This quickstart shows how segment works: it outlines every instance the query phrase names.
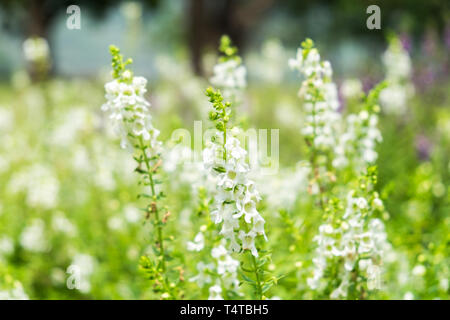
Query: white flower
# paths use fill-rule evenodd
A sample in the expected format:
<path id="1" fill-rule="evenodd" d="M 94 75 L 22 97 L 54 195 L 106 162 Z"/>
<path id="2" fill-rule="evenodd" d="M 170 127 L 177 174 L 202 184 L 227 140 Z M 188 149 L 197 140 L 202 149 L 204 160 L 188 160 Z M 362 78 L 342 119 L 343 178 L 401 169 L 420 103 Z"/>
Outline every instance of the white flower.
<path id="1" fill-rule="evenodd" d="M 383 108 L 387 113 L 394 114 L 401 114 L 406 111 L 408 98 L 409 98 L 408 89 L 400 84 L 392 83 L 391 85 L 381 91 L 379 97 L 380 103 Z"/>
<path id="2" fill-rule="evenodd" d="M 124 216 L 126 220 L 130 223 L 135 223 L 139 221 L 141 217 L 141 215 L 138 209 L 135 207 L 131 205 L 127 205 L 124 209 Z"/>
<path id="3" fill-rule="evenodd" d="M 29 38 L 24 41 L 23 46 L 24 55 L 26 60 L 33 62 L 44 61 L 48 58 L 49 54 L 49 48 L 48 43 L 46 39 L 41 37 L 35 38 Z"/>
<path id="4" fill-rule="evenodd" d="M 12 253 L 14 250 L 14 244 L 12 240 L 8 236 L 4 235 L 4 236 L 0 238 L 0 262 L 1 260 L 2 255 L 6 255 Z"/>
<path id="5" fill-rule="evenodd" d="M 380 280 L 381 274 L 380 267 L 372 264 L 370 262 L 366 269 L 367 273 L 368 279 L 367 285 L 369 290 L 380 289 Z"/>
<path id="6" fill-rule="evenodd" d="M 362 197 L 357 197 L 359 198 L 354 199 L 354 202 L 359 209 L 363 209 L 367 208 L 367 201 L 366 199 Z"/>
<path id="7" fill-rule="evenodd" d="M 382 141 L 382 137 L 380 132 L 377 127 L 378 119 L 377 115 L 373 114 L 369 114 L 366 110 L 362 110 L 359 114 L 351 114 L 347 116 L 345 133 L 340 136 L 334 149 L 336 156 L 333 162 L 333 166 L 337 168 L 342 168 L 351 163 L 355 168 L 356 171 L 364 170 L 368 164 L 375 162 L 378 156 L 377 152 L 375 150 L 377 143 Z"/>
<path id="8" fill-rule="evenodd" d="M 409 292 L 406 292 L 403 298 L 405 300 L 414 300 L 414 294 L 412 292 L 408 291 Z"/>
<path id="9" fill-rule="evenodd" d="M 81 279 L 79 279 L 80 291 L 84 293 L 88 293 L 91 289 L 91 285 L 90 278 L 94 272 L 97 263 L 95 259 L 91 255 L 82 253 L 78 253 L 73 257 L 72 261 L 71 266 L 76 266 L 80 273 Z"/>
<path id="10" fill-rule="evenodd" d="M 218 64 L 214 66 L 214 74 L 209 81 L 215 86 L 222 89 L 225 97 L 230 98 L 230 95 L 234 94 L 238 91 L 246 87 L 246 68 L 238 63 L 235 59 L 231 59 L 224 62 Z"/>
<path id="11" fill-rule="evenodd" d="M 376 198 L 373 200 L 373 204 L 375 208 L 379 210 L 383 210 L 384 208 L 384 206 L 382 200 L 378 198 Z"/>
<path id="12" fill-rule="evenodd" d="M 45 209 L 50 209 L 56 206 L 58 201 L 59 182 L 49 167 L 39 164 L 35 164 L 13 175 L 9 184 L 9 190 L 13 193 L 26 192 L 26 202 L 31 207 L 39 207 Z"/>
<path id="13" fill-rule="evenodd" d="M 108 219 L 107 224 L 110 230 L 117 231 L 123 230 L 124 229 L 124 225 L 123 220 L 121 217 L 117 216 L 113 216 Z"/>
<path id="14" fill-rule="evenodd" d="M 14 123 L 14 115 L 12 111 L 3 107 L 0 106 L 0 133 L 3 133 L 8 131 L 11 130 Z"/>
<path id="15" fill-rule="evenodd" d="M 242 242 L 242 249 L 245 250 L 250 250 L 252 254 L 256 257 L 258 256 L 258 253 L 256 249 L 254 241 L 255 241 L 256 234 L 254 231 L 250 231 L 246 233 L 240 229 L 238 237 Z"/>
<path id="16" fill-rule="evenodd" d="M 239 265 L 239 261 L 235 259 L 234 259 L 229 255 L 227 255 L 223 260 L 219 260 L 218 262 L 218 266 L 217 271 L 219 274 L 224 274 L 226 273 L 234 277 L 233 281 L 237 281 L 237 273 L 236 275 Z"/>
<path id="17" fill-rule="evenodd" d="M 102 106 L 102 110 L 109 113 L 112 122 L 116 131 L 121 137 L 121 147 L 130 149 L 134 146 L 129 140 L 130 134 L 145 141 L 149 144 L 148 152 L 152 152 L 147 156 L 151 157 L 159 152 L 161 144 L 157 139 L 159 135 L 159 131 L 153 127 L 150 114 L 148 113 L 150 104 L 145 98 L 147 80 L 142 77 L 133 77 L 129 83 L 116 79 L 106 84 L 105 87 L 107 102 Z M 122 76 L 124 78 L 131 77 L 131 72 L 127 75 L 125 70 Z"/>
<path id="18" fill-rule="evenodd" d="M 290 58 L 288 62 L 291 69 L 299 69 L 302 67 L 303 61 L 303 53 L 302 49 L 298 48 L 297 51 L 296 58 L 294 59 Z"/>
<path id="19" fill-rule="evenodd" d="M 89 276 L 94 273 L 96 263 L 95 259 L 90 255 L 89 254 L 79 253 L 74 256 L 72 261 L 72 265 L 75 265 L 79 267 L 82 274 L 88 276 Z"/>
<path id="20" fill-rule="evenodd" d="M 87 110 L 83 108 L 78 107 L 72 109 L 65 114 L 61 122 L 52 132 L 50 137 L 52 144 L 62 147 L 66 147 L 69 145 L 73 145 L 80 131 L 88 130 L 88 125 L 90 118 L 91 114 Z"/>
<path id="21" fill-rule="evenodd" d="M 386 69 L 388 79 L 404 79 L 410 77 L 412 70 L 411 60 L 408 53 L 402 46 L 400 41 L 394 40 L 389 46 L 387 50 L 383 53 L 382 60 Z"/>
<path id="22" fill-rule="evenodd" d="M 333 299 L 346 298 L 347 296 L 348 284 L 349 286 L 348 281 L 342 281 L 338 288 L 337 288 L 330 294 L 330 298 Z"/>
<path id="23" fill-rule="evenodd" d="M 253 219 L 253 227 L 251 231 L 257 234 L 257 235 L 261 235 L 265 238 L 266 242 L 268 240 L 266 235 L 265 232 L 264 225 L 265 227 L 265 221 L 258 213 Z"/>
<path id="24" fill-rule="evenodd" d="M 187 244 L 187 250 L 190 251 L 201 251 L 204 247 L 205 241 L 204 236 L 202 232 L 200 232 L 195 236 L 194 241 L 188 241 Z"/>
<path id="25" fill-rule="evenodd" d="M 42 252 L 46 250 L 48 246 L 47 241 L 45 238 L 45 226 L 44 222 L 40 219 L 34 219 L 29 226 L 26 227 L 22 232 L 20 236 L 20 244 L 26 249 L 32 251 L 38 252 Z"/>
<path id="26" fill-rule="evenodd" d="M 343 96 L 347 99 L 351 99 L 357 97 L 363 92 L 362 82 L 358 79 L 347 79 L 345 80 L 344 80 L 341 86 L 341 91 Z"/>
<path id="27" fill-rule="evenodd" d="M 314 48 L 309 51 L 305 58 L 304 55 L 304 51 L 300 47 L 297 51 L 296 59 L 289 59 L 289 65 L 292 69 L 296 69 L 303 73 L 307 77 L 311 76 L 314 73 L 318 74 L 322 72 L 328 74 L 326 75 L 331 75 L 331 70 L 329 64 L 326 64 L 325 67 L 320 63 L 320 55 L 317 49 Z"/>
<path id="28" fill-rule="evenodd" d="M 307 278 L 307 285 L 313 290 L 315 290 L 319 288 L 321 278 L 322 278 L 323 273 L 323 269 L 322 268 L 318 268 L 314 270 L 314 273 L 312 277 Z M 318 265 L 317 263 L 316 265 Z"/>
<path id="29" fill-rule="evenodd" d="M 209 294 L 210 294 L 208 299 L 211 300 L 223 300 L 223 297 L 221 296 L 222 292 L 222 290 L 221 286 L 216 284 L 216 285 L 213 286 L 209 288 Z"/>
<path id="30" fill-rule="evenodd" d="M 236 273 L 239 265 L 239 262 L 231 257 L 228 252 L 223 245 L 220 245 L 212 249 L 211 254 L 217 261 L 218 263 L 217 272 L 221 275 L 225 274 L 226 273 L 233 275 Z"/>
<path id="31" fill-rule="evenodd" d="M 267 205 L 276 210 L 279 208 L 292 209 L 295 203 L 298 199 L 298 194 L 306 192 L 308 185 L 308 175 L 310 171 L 309 167 L 300 164 L 295 168 L 282 168 L 277 175 L 262 176 L 262 175 L 255 176 L 256 182 L 260 189 L 261 195 L 263 195 L 266 200 Z M 273 190 L 277 190 L 277 192 L 273 192 Z"/>
<path id="32" fill-rule="evenodd" d="M 55 231 L 58 231 L 64 233 L 69 236 L 73 236 L 77 234 L 77 229 L 75 225 L 61 213 L 57 213 L 59 214 L 54 215 L 52 219 L 52 226 Z"/>
<path id="33" fill-rule="evenodd" d="M 260 215 L 256 207 L 258 202 L 261 198 L 255 187 L 254 182 L 247 177 L 250 170 L 246 160 L 246 152 L 240 145 L 240 141 L 235 137 L 240 131 L 231 129 L 226 138 L 226 144 L 222 147 L 223 136 L 223 132 L 216 132 L 216 136 L 215 143 L 211 143 L 203 152 L 205 168 L 209 170 L 210 176 L 215 177 L 217 189 L 215 196 L 214 208 L 211 212 L 211 217 L 215 224 L 223 223 L 220 234 L 230 241 L 230 249 L 235 252 L 239 252 L 245 246 L 237 241 L 239 240 L 242 242 L 244 238 L 235 236 L 239 233 L 240 226 L 239 221 L 246 223 L 254 236 L 261 235 L 266 238 L 264 227 L 265 221 Z M 254 245 L 249 248 L 253 255 L 257 256 L 257 251 Z M 223 153 L 227 154 L 225 162 Z"/>
<path id="34" fill-rule="evenodd" d="M 449 287 L 449 279 L 447 278 L 441 278 L 439 282 L 439 286 L 443 291 L 447 291 Z"/>
<path id="35" fill-rule="evenodd" d="M 361 209 L 367 210 L 369 216 L 375 208 L 369 205 L 368 201 L 363 197 L 355 197 L 355 191 L 349 191 L 347 199 L 347 205 L 343 218 L 344 220 L 337 229 L 328 223 L 322 224 L 319 228 L 319 234 L 313 238 L 317 245 L 316 255 L 313 259 L 314 267 L 313 276 L 307 279 L 307 283 L 310 288 L 314 290 L 318 289 L 323 283 L 322 279 L 328 266 L 337 263 L 342 263 L 343 267 L 337 277 L 343 280 L 340 286 L 331 292 L 330 298 L 334 299 L 345 298 L 347 294 L 349 274 L 354 270 L 357 257 L 362 254 L 367 255 L 373 258 L 381 258 L 389 248 L 383 222 L 378 219 L 373 219 L 365 220 L 361 213 Z M 367 277 L 370 281 L 369 288 L 378 288 L 380 279 L 380 267 L 373 264 L 371 259 L 364 259 L 359 261 L 360 272 L 365 272 Z M 336 261 L 336 257 L 340 259 Z"/>
<path id="36" fill-rule="evenodd" d="M 142 7 L 141 3 L 134 1 L 130 2 L 125 2 L 120 6 L 120 10 L 123 15 L 124 15 L 126 19 L 132 22 L 138 21 L 141 18 L 142 14 Z"/>
<path id="37" fill-rule="evenodd" d="M 239 282 L 237 273 L 239 266 L 239 261 L 232 258 L 227 250 L 224 245 L 226 240 L 222 240 L 222 243 L 211 250 L 212 257 L 216 260 L 216 270 L 220 277 L 222 286 L 228 290 L 233 290 L 239 294 Z"/>
<path id="38" fill-rule="evenodd" d="M 382 58 L 386 73 L 386 78 L 388 82 L 388 87 L 382 90 L 380 94 L 380 103 L 386 113 L 397 114 L 402 114 L 406 111 L 408 100 L 414 93 L 414 88 L 410 79 L 412 72 L 412 67 L 411 60 L 407 51 L 403 48 L 399 38 L 394 38 L 387 49 Z"/>
<path id="39" fill-rule="evenodd" d="M 426 272 L 426 268 L 422 265 L 417 265 L 413 268 L 412 273 L 415 276 L 423 276 Z"/>
<path id="40" fill-rule="evenodd" d="M 302 83 L 299 95 L 304 101 L 304 108 L 306 112 L 305 123 L 302 129 L 302 133 L 306 136 L 312 139 L 315 147 L 321 149 L 327 149 L 336 145 L 336 125 L 341 116 L 337 111 L 339 107 L 338 93 L 336 85 L 331 80 L 332 73 L 331 64 L 327 61 L 321 62 L 319 53 L 315 47 L 307 51 L 298 48 L 296 59 L 289 62 L 291 68 L 297 69 L 306 79 Z M 320 93 L 318 97 L 316 91 Z"/>
<path id="41" fill-rule="evenodd" d="M 27 294 L 25 292 L 22 285 L 19 281 L 14 281 L 11 287 L 9 288 L 4 288 L 0 287 L 0 300 L 28 300 L 29 298 Z"/>
<path id="42" fill-rule="evenodd" d="M 206 272 L 214 270 L 214 265 L 210 263 L 211 264 L 206 264 L 202 261 L 201 261 L 197 263 L 197 268 L 198 274 L 195 276 L 189 279 L 190 282 L 196 282 L 199 287 L 203 287 L 206 283 L 211 283 L 212 279 L 210 275 Z"/>
<path id="43" fill-rule="evenodd" d="M 223 245 L 218 245 L 220 246 L 215 247 L 211 250 L 211 254 L 213 258 L 217 259 L 221 259 L 226 256 L 228 255 L 228 251 L 226 249 Z"/>
<path id="44" fill-rule="evenodd" d="M 334 230 L 333 226 L 329 224 L 324 224 L 319 227 L 319 232 L 322 233 L 328 234 L 332 234 Z"/>

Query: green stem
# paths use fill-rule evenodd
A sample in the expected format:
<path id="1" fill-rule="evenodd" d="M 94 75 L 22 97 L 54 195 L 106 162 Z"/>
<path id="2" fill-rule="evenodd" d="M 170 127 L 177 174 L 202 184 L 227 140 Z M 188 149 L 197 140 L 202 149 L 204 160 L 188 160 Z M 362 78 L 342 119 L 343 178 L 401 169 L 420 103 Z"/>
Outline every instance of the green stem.
<path id="1" fill-rule="evenodd" d="M 147 156 L 146 151 L 145 153 L 146 148 L 143 143 L 141 136 L 139 139 L 141 150 L 143 154 L 144 160 L 149 178 L 150 184 L 153 200 L 155 203 L 154 210 L 158 236 L 158 240 L 160 251 L 161 262 L 163 274 L 166 270 L 166 265 L 164 249 L 163 238 L 162 228 L 158 210 L 156 203 L 157 198 L 156 196 L 155 187 L 152 170 L 150 166 L 150 161 Z"/>
<path id="2" fill-rule="evenodd" d="M 223 135 L 224 133 L 223 146 L 223 153 L 224 151 L 223 158 L 226 163 L 227 157 L 226 153 L 227 153 L 226 149 L 225 145 L 226 146 L 227 127 L 227 121 L 224 120 L 224 128 Z M 223 115 L 224 118 L 226 114 L 225 109 L 224 108 Z"/>
<path id="3" fill-rule="evenodd" d="M 251 255 L 254 268 L 256 279 L 257 286 L 256 289 L 257 300 L 262 300 L 262 290 L 260 278 L 259 276 L 257 262 L 255 257 L 250 251 L 250 255 Z"/>
<path id="4" fill-rule="evenodd" d="M 319 170 L 317 163 L 317 150 L 315 144 L 314 144 L 316 136 L 316 128 L 317 130 L 316 121 L 316 114 L 317 116 L 316 107 L 316 100 L 314 100 L 313 105 L 312 115 L 313 117 L 313 137 L 311 147 L 312 151 L 311 160 L 310 160 L 312 164 L 313 174 L 314 180 L 316 178 L 319 189 L 319 200 L 320 206 L 324 211 L 325 209 L 325 203 L 323 197 L 323 188 L 324 188 L 321 184 L 321 178 L 318 172 L 317 177 L 316 175 L 316 171 Z"/>
<path id="5" fill-rule="evenodd" d="M 258 300 L 262 300 L 262 288 L 260 276 L 258 272 L 258 267 L 257 262 L 255 256 L 250 252 L 252 251 L 248 251 L 251 257 L 254 270 L 255 274 L 256 282 L 256 295 Z M 245 229 L 247 233 L 249 232 L 247 224 L 245 224 Z"/>

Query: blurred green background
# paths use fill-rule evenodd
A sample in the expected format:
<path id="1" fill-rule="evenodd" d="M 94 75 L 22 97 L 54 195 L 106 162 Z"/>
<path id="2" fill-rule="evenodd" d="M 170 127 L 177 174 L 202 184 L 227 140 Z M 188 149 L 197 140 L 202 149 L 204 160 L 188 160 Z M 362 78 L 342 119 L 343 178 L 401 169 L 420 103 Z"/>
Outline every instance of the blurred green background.
<path id="1" fill-rule="evenodd" d="M 274 267 L 288 274 L 271 293 L 285 299 L 312 298 L 305 284 L 303 270 L 296 261 L 309 261 L 312 248 L 311 238 L 320 222 L 320 215 L 311 215 L 311 202 L 305 199 L 304 192 L 284 184 L 305 154 L 305 145 L 300 133 L 302 113 L 297 96 L 299 80 L 294 72 L 289 71 L 287 61 L 305 37 L 313 38 L 323 57 L 332 63 L 344 111 L 347 102 L 341 90 L 347 79 L 359 78 L 365 91 L 386 77 L 381 57 L 392 35 L 396 35 L 411 58 L 413 71 L 410 80 L 415 90 L 403 115 L 382 113 L 380 123 L 383 140 L 378 149 L 379 189 L 389 213 L 386 223 L 389 240 L 396 251 L 396 257 L 386 270 L 385 288 L 372 298 L 449 299 L 450 205 L 449 201 L 450 157 L 450 14 L 448 1 L 352 1 L 194 0 L 114 1 L 0 0 L 0 298 L 25 297 L 36 299 L 128 299 L 155 298 L 147 281 L 138 271 L 138 258 L 149 250 L 152 228 L 146 224 L 139 208 L 144 204 L 135 197 L 139 192 L 132 158 L 119 147 L 100 110 L 104 100 L 103 84 L 110 79 L 109 44 L 118 45 L 126 57 L 133 57 L 133 72 L 149 79 L 149 100 L 161 138 L 167 146 L 172 146 L 171 133 L 179 127 L 193 131 L 193 121 L 206 119 L 208 104 L 203 93 L 217 58 L 217 47 L 221 34 L 228 34 L 239 48 L 249 74 L 242 123 L 247 127 L 280 129 L 280 174 L 265 181 L 291 190 L 291 203 L 278 199 L 279 204 L 272 205 L 268 195 L 264 212 L 271 220 L 269 237 L 274 248 Z M 166 163 L 165 186 L 173 216 L 174 252 L 185 265 L 186 280 L 195 274 L 196 256 L 185 252 L 185 243 L 193 238 L 199 227 L 198 188 L 202 184 L 191 168 L 175 160 Z M 51 63 L 42 76 L 33 64 L 25 59 L 23 45 L 26 38 L 41 36 L 48 41 Z M 85 273 L 81 291 L 67 288 L 67 267 L 72 264 L 80 265 Z M 367 30 L 366 7 L 375 3 L 381 7 L 381 30 Z M 76 3 L 81 9 L 81 30 L 68 30 L 66 7 Z M 286 238 L 286 217 L 279 212 L 287 213 L 301 237 Z M 192 298 L 204 298 L 204 292 L 195 291 L 195 285 L 186 281 Z M 294 244 L 302 249 L 290 251 Z"/>

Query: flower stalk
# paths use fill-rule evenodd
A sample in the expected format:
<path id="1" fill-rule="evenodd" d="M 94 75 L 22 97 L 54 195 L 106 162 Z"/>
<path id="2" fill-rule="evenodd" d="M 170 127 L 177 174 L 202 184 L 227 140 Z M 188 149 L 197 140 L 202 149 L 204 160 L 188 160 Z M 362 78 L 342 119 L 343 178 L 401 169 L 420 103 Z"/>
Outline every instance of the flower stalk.
<path id="1" fill-rule="evenodd" d="M 168 210 L 163 214 L 160 204 L 165 195 L 162 191 L 157 190 L 157 185 L 161 183 L 155 177 L 159 170 L 161 163 L 161 143 L 158 139 L 159 131 L 153 127 L 152 118 L 149 112 L 150 103 L 144 98 L 147 80 L 142 77 L 134 76 L 127 66 L 132 63 L 131 59 L 124 60 L 117 47 L 111 45 L 110 50 L 112 56 L 113 80 L 105 85 L 107 102 L 102 106 L 102 110 L 109 112 L 111 121 L 116 131 L 121 138 L 121 146 L 135 154 L 134 158 L 137 163 L 136 172 L 141 175 L 141 183 L 149 188 L 150 194 L 142 193 L 137 198 L 143 197 L 151 199 L 145 210 L 147 220 L 152 220 L 155 232 L 154 241 L 154 250 L 156 254 L 156 262 L 145 256 L 141 257 L 140 268 L 144 273 L 154 284 L 153 289 L 155 293 L 161 293 L 161 299 L 168 299 L 175 298 L 179 290 L 175 284 L 169 280 L 169 271 L 167 265 L 166 251 L 164 240 L 164 227 L 170 214 Z"/>

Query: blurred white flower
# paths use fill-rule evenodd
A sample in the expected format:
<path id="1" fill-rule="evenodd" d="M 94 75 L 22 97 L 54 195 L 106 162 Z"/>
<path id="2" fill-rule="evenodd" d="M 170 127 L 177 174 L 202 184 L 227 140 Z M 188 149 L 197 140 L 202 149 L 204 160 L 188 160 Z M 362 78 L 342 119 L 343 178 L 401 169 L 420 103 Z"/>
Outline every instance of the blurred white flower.
<path id="1" fill-rule="evenodd" d="M 2 106 L 0 106 L 0 133 L 6 132 L 12 129 L 14 122 L 14 115 L 12 111 Z"/>
<path id="2" fill-rule="evenodd" d="M 115 216 L 109 218 L 107 223 L 110 230 L 119 231 L 124 229 L 124 223 L 121 217 Z"/>
<path id="3" fill-rule="evenodd" d="M 35 38 L 29 38 L 25 40 L 23 44 L 23 48 L 25 59 L 32 62 L 45 61 L 49 56 L 49 52 L 50 52 L 47 40 L 45 38 L 37 37 Z"/>
<path id="4" fill-rule="evenodd" d="M 90 292 L 91 288 L 91 284 L 90 279 L 94 272 L 96 267 L 97 262 L 91 255 L 82 253 L 78 253 L 73 257 L 71 265 L 79 268 L 81 278 L 79 279 L 80 291 L 86 293 Z"/>
<path id="5" fill-rule="evenodd" d="M 29 298 L 27 294 L 25 292 L 22 285 L 19 281 L 14 281 L 11 287 L 9 288 L 4 288 L 0 287 L 0 300 L 28 300 Z"/>
<path id="6" fill-rule="evenodd" d="M 79 107 L 71 109 L 65 113 L 61 122 L 56 128 L 52 130 L 50 139 L 52 144 L 62 147 L 68 147 L 73 145 L 77 138 L 80 132 L 88 130 L 91 119 L 90 114 L 85 108 Z"/>
<path id="7" fill-rule="evenodd" d="M 386 73 L 386 79 L 388 82 L 388 86 L 380 92 L 380 103 L 384 111 L 391 114 L 403 114 L 406 112 L 408 105 L 408 101 L 414 94 L 414 88 L 411 82 L 412 66 L 408 52 L 404 49 L 400 40 L 396 37 L 391 39 L 389 46 L 382 58 Z"/>
<path id="8" fill-rule="evenodd" d="M 285 62 L 287 57 L 287 52 L 280 40 L 274 38 L 268 40 L 263 43 L 261 50 L 250 54 L 247 58 L 249 69 L 252 71 L 251 76 L 255 77 L 259 80 L 262 80 L 273 84 L 277 84 L 283 81 L 284 74 L 288 69 Z"/>
<path id="9" fill-rule="evenodd" d="M 141 214 L 139 210 L 135 207 L 131 205 L 127 205 L 124 209 L 124 215 L 126 220 L 130 223 L 134 223 L 138 222 L 141 218 Z"/>
<path id="10" fill-rule="evenodd" d="M 77 233 L 77 229 L 75 225 L 61 212 L 57 212 L 52 218 L 52 226 L 55 231 L 61 232 L 67 235 L 68 236 L 75 236 Z"/>
<path id="11" fill-rule="evenodd" d="M 5 255 L 8 255 L 14 251 L 14 244 L 11 238 L 5 235 L 0 238 L 0 259 L 1 261 L 1 257 Z"/>
<path id="12" fill-rule="evenodd" d="M 26 202 L 31 207 L 41 207 L 45 209 L 50 209 L 55 207 L 58 202 L 59 182 L 50 168 L 40 164 L 34 164 L 13 175 L 9 183 L 9 190 L 13 193 L 17 193 L 26 192 Z"/>
<path id="13" fill-rule="evenodd" d="M 412 270 L 412 274 L 415 276 L 420 276 L 420 277 L 424 275 L 426 273 L 426 269 L 425 266 L 421 265 L 416 265 Z"/>
<path id="14" fill-rule="evenodd" d="M 296 59 L 289 59 L 289 65 L 292 69 L 296 69 L 305 78 L 302 82 L 299 94 L 304 103 L 304 109 L 306 112 L 305 123 L 302 129 L 302 134 L 312 140 L 315 148 L 320 149 L 328 149 L 334 147 L 336 144 L 337 133 L 336 135 L 337 125 L 341 117 L 337 111 L 339 107 L 338 93 L 336 85 L 331 81 L 332 73 L 331 64 L 327 61 L 321 61 L 319 51 L 313 47 L 308 49 L 302 48 L 298 49 Z"/>
<path id="15" fill-rule="evenodd" d="M 442 290 L 446 292 L 447 290 L 448 292 L 449 286 L 449 279 L 447 278 L 441 278 L 439 282 L 439 286 L 441 289 Z"/>
<path id="16" fill-rule="evenodd" d="M 30 251 L 39 252 L 45 251 L 48 247 L 48 243 L 45 237 L 45 224 L 43 220 L 39 219 L 34 219 L 22 232 L 20 236 L 20 243 L 22 247 Z"/>
<path id="17" fill-rule="evenodd" d="M 129 2 L 124 2 L 120 7 L 121 12 L 128 20 L 132 21 L 140 19 L 142 15 L 142 4 L 136 1 L 127 1 Z"/>
<path id="18" fill-rule="evenodd" d="M 217 284 L 209 288 L 209 295 L 210 293 L 208 300 L 223 300 L 222 293 L 222 289 L 220 285 Z"/>
<path id="19" fill-rule="evenodd" d="M 356 79 L 345 79 L 342 84 L 340 89 L 343 96 L 347 99 L 351 99 L 356 98 L 362 94 L 363 92 L 363 88 L 362 84 L 360 80 L 355 78 Z"/>
<path id="20" fill-rule="evenodd" d="M 203 234 L 204 233 L 200 232 L 195 236 L 194 241 L 188 241 L 187 244 L 187 250 L 190 251 L 201 251 L 204 247 L 205 243 L 205 239 Z"/>
<path id="21" fill-rule="evenodd" d="M 199 287 L 203 287 L 206 284 L 211 283 L 212 279 L 210 274 L 208 274 L 208 271 L 211 272 L 214 270 L 214 264 L 210 263 L 206 264 L 202 261 L 201 261 L 197 263 L 197 268 L 198 274 L 195 276 L 189 279 L 190 282 L 196 282 Z"/>
<path id="22" fill-rule="evenodd" d="M 404 300 L 414 300 L 414 294 L 411 292 L 409 291 L 405 293 L 403 299 Z"/>
<path id="23" fill-rule="evenodd" d="M 223 90 L 223 95 L 229 99 L 233 98 L 233 95 L 236 95 L 239 91 L 246 87 L 246 76 L 247 72 L 245 66 L 241 65 L 239 62 L 234 59 L 230 59 L 214 66 L 214 74 L 211 78 L 210 81 L 214 86 Z"/>

